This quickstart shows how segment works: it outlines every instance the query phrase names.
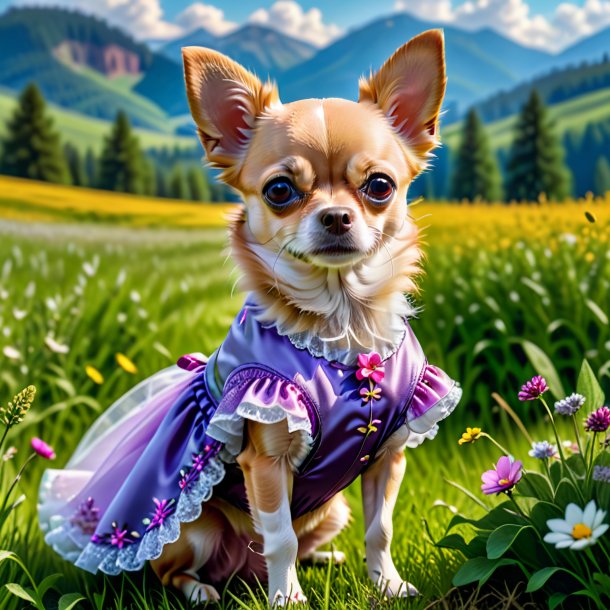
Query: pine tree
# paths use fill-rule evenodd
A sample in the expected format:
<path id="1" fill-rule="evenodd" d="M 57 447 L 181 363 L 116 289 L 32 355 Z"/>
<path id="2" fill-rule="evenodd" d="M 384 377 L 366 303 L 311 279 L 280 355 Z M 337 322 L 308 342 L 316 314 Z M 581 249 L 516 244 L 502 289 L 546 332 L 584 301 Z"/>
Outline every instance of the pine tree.
<path id="1" fill-rule="evenodd" d="M 159 165 L 155 165 L 155 173 L 156 189 L 155 193 L 157 197 L 169 197 L 169 188 L 167 176 L 166 171 Z"/>
<path id="2" fill-rule="evenodd" d="M 24 89 L 19 98 L 17 107 L 6 125 L 7 134 L 4 139 L 0 159 L 0 172 L 9 175 L 57 183 L 69 183 L 69 173 L 60 146 L 59 135 L 54 131 L 52 118 L 47 114 L 44 99 L 36 84 L 30 84 Z"/>
<path id="3" fill-rule="evenodd" d="M 156 182 L 155 167 L 153 161 L 147 157 L 143 157 L 142 165 L 143 173 L 143 194 L 150 196 L 154 196 L 156 193 Z"/>
<path id="4" fill-rule="evenodd" d="M 453 175 L 451 196 L 455 199 L 473 201 L 479 200 L 488 201 L 497 201 L 501 199 L 501 179 L 497 159 L 490 146 L 483 124 L 475 109 L 471 109 L 468 113 L 464 122 L 461 143 L 455 161 L 455 167 Z"/>
<path id="5" fill-rule="evenodd" d="M 192 200 L 210 202 L 211 200 L 211 193 L 209 185 L 203 172 L 200 168 L 192 166 L 189 169 L 187 173 L 187 180 Z"/>
<path id="6" fill-rule="evenodd" d="M 172 172 L 169 183 L 169 189 L 170 197 L 177 199 L 190 199 L 190 195 L 187 182 L 186 182 L 184 174 L 179 164 L 176 164 Z"/>
<path id="7" fill-rule="evenodd" d="M 610 163 L 607 157 L 602 155 L 597 160 L 595 167 L 595 172 L 594 183 L 595 193 L 600 196 L 603 196 L 610 191 Z"/>
<path id="8" fill-rule="evenodd" d="M 98 162 L 92 149 L 88 148 L 86 153 L 84 162 L 87 184 L 92 187 L 96 187 L 98 182 Z"/>
<path id="9" fill-rule="evenodd" d="M 119 111 L 110 133 L 106 138 L 103 151 L 99 163 L 99 178 L 98 187 L 104 189 L 139 194 L 144 192 L 144 185 L 145 173 L 143 156 L 137 139 L 132 133 L 128 117 L 123 111 Z"/>
<path id="10" fill-rule="evenodd" d="M 71 179 L 71 183 L 76 186 L 86 186 L 88 182 L 83 161 L 78 149 L 72 144 L 68 142 L 64 146 L 64 156 L 67 164 Z"/>
<path id="11" fill-rule="evenodd" d="M 506 195 L 509 200 L 518 200 L 537 201 L 542 193 L 550 200 L 561 200 L 568 196 L 570 191 L 570 173 L 564 162 L 562 147 L 539 94 L 534 89 L 518 117 L 507 165 Z"/>

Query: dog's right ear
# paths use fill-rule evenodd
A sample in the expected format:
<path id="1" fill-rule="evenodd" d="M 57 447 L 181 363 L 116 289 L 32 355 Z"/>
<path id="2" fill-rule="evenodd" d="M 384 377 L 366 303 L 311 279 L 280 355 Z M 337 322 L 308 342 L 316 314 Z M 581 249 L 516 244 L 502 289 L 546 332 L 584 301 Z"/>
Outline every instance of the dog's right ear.
<path id="1" fill-rule="evenodd" d="M 192 46 L 183 48 L 182 52 L 187 95 L 191 113 L 197 125 L 200 138 L 205 149 L 207 158 L 214 167 L 226 169 L 237 164 L 246 147 L 256 120 L 266 109 L 280 102 L 277 90 L 274 84 L 268 82 L 263 84 L 257 77 L 232 60 L 220 53 L 206 48 Z"/>

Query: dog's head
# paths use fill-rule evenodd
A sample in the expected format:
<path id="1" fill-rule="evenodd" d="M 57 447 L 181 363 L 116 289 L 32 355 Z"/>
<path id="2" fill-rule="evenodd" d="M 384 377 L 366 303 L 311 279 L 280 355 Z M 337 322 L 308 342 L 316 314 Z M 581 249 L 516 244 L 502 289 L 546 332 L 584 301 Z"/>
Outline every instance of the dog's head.
<path id="1" fill-rule="evenodd" d="M 442 31 L 434 30 L 421 34 L 396 51 L 376 73 L 360 81 L 359 102 L 337 99 L 307 99 L 282 105 L 275 85 L 262 81 L 222 54 L 205 48 L 189 47 L 182 50 L 189 104 L 210 165 L 223 170 L 221 178 L 242 194 L 245 206 L 232 231 L 233 252 L 246 276 L 246 287 L 255 290 L 269 310 L 269 318 L 292 319 L 296 330 L 311 327 L 312 318 L 333 316 L 342 307 L 352 310 L 335 326 L 355 325 L 354 303 L 378 303 L 392 294 L 412 290 L 419 252 L 416 245 L 416 230 L 407 216 L 405 201 L 409 184 L 425 167 L 431 150 L 438 144 L 438 117 L 446 82 Z"/>

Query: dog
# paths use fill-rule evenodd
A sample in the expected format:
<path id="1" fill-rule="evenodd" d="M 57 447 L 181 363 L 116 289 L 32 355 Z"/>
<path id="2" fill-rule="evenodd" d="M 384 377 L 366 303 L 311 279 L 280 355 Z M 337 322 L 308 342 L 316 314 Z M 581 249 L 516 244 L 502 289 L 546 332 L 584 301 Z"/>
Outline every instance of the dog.
<path id="1" fill-rule="evenodd" d="M 437 29 L 420 34 L 395 52 L 376 73 L 359 81 L 359 102 L 336 99 L 307 99 L 282 105 L 275 84 L 264 82 L 227 57 L 210 49 L 191 47 L 183 48 L 184 71 L 189 104 L 209 164 L 221 171 L 221 179 L 241 195 L 245 206 L 231 226 L 231 250 L 243 274 L 241 287 L 255 294 L 262 308 L 259 320 L 280 324 L 286 333 L 303 333 L 334 341 L 335 347 L 348 349 L 353 344 L 374 352 L 390 341 L 412 308 L 403 294 L 413 292 L 420 256 L 415 225 L 407 217 L 405 206 L 408 185 L 428 164 L 431 152 L 437 145 L 439 113 L 446 86 L 443 34 Z M 308 450 L 301 435 L 289 432 L 286 420 L 271 424 L 247 421 L 243 449 L 236 458 L 245 480 L 250 515 L 217 498 L 209 501 L 201 516 L 151 565 L 163 583 L 180 588 L 190 599 L 219 600 L 217 589 L 199 581 L 198 573 L 204 566 L 221 562 L 232 564 L 227 548 L 243 557 L 249 540 L 261 543 L 263 550 L 249 567 L 263 579 L 267 576 L 270 603 L 280 605 L 307 601 L 297 578 L 295 561 L 307 558 L 343 561 L 342 553 L 319 553 L 318 547 L 331 541 L 349 522 L 349 509 L 340 491 L 321 507 L 294 520 L 290 514 L 295 473 Z M 405 424 L 387 440 L 362 475 L 368 575 L 386 595 L 416 595 L 416 587 L 402 579 L 391 558 L 392 514 L 405 470 L 404 450 L 412 433 Z"/>
<path id="2" fill-rule="evenodd" d="M 391 558 L 392 516 L 405 470 L 405 450 L 435 436 L 439 422 L 450 414 L 461 397 L 459 385 L 427 361 L 407 321 L 415 313 L 407 295 L 415 291 L 421 255 L 416 227 L 406 212 L 408 184 L 426 167 L 439 140 L 438 121 L 446 84 L 443 34 L 437 29 L 420 34 L 396 51 L 377 72 L 360 80 L 359 102 L 336 99 L 307 99 L 282 105 L 275 84 L 265 83 L 223 54 L 194 46 L 183 49 L 187 97 L 208 162 L 221 171 L 221 179 L 242 195 L 244 204 L 230 225 L 230 246 L 248 296 L 222 344 L 209 358 L 193 353 L 139 384 L 97 419 L 63 470 L 47 470 L 40 485 L 39 520 L 49 546 L 84 570 L 111 574 L 142 569 L 148 560 L 162 584 L 175 587 L 195 602 L 219 600 L 217 588 L 233 577 L 267 582 L 270 606 L 306 602 L 296 569 L 297 560 L 344 562 L 344 554 L 320 550 L 348 525 L 351 511 L 341 491 L 360 476 L 362 482 L 367 570 L 372 581 L 388 596 L 416 596 L 417 588 L 402 579 Z"/>

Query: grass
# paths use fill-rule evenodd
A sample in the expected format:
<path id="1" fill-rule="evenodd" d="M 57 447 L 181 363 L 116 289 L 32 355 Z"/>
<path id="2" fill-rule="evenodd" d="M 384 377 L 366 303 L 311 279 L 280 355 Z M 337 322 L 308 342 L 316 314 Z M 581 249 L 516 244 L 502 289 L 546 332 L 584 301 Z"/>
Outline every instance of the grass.
<path id="1" fill-rule="evenodd" d="M 68 141 L 78 148 L 84 154 L 89 147 L 99 155 L 103 146 L 104 138 L 110 131 L 113 124 L 109 121 L 94 118 L 72 111 L 48 103 L 48 111 L 54 121 L 55 128 L 61 135 L 62 142 Z M 158 130 L 135 128 L 134 130 L 143 148 L 160 148 L 166 146 L 170 148 L 177 146 L 181 148 L 192 148 L 196 141 L 195 136 L 178 136 L 172 133 L 177 123 L 175 118 L 167 120 L 159 120 Z M 4 136 L 6 120 L 12 115 L 16 102 L 15 96 L 0 92 L 0 137 Z"/>
<path id="2" fill-rule="evenodd" d="M 84 431 L 104 408 L 140 380 L 173 362 L 181 353 L 215 350 L 242 301 L 242 295 L 231 293 L 235 275 L 223 256 L 222 206 L 193 205 L 1 179 L 0 214 L 30 222 L 0 221 L 0 349 L 13 348 L 0 367 L 0 403 L 26 384 L 34 383 L 39 390 L 34 409 L 9 439 L 23 459 L 30 436 L 40 436 L 57 448 L 57 468 L 65 463 Z M 521 457 L 528 448 L 489 395 L 497 390 L 514 405 L 517 386 L 535 370 L 524 354 L 523 338 L 547 351 L 567 392 L 573 390 L 575 374 L 585 354 L 607 389 L 610 371 L 610 333 L 608 328 L 610 260 L 608 254 L 610 203 L 591 200 L 551 206 L 454 206 L 421 203 L 411 210 L 424 229 L 427 257 L 419 302 L 425 310 L 412 324 L 431 362 L 444 368 L 464 385 L 465 397 L 458 411 L 443 425 L 436 440 L 408 453 L 408 473 L 396 508 L 394 554 L 398 569 L 420 588 L 423 596 L 409 603 L 409 608 L 422 609 L 439 599 L 438 607 L 467 607 L 468 593 L 450 594 L 452 575 L 462 559 L 433 546 L 453 514 L 445 504 L 473 514 L 472 502 L 444 479 L 454 479 L 478 496 L 481 472 L 499 457 L 492 445 L 458 447 L 456 440 L 464 426 L 482 424 Z M 83 593 L 92 608 L 174 609 L 186 607 L 179 599 L 156 584 L 151 571 L 114 579 L 84 574 L 58 558 L 44 544 L 37 527 L 34 508 L 39 478 L 46 464 L 37 461 L 19 486 L 29 499 L 18 508 L 13 522 L 0 533 L 0 548 L 16 550 L 38 583 L 51 573 L 61 573 L 60 591 Z M 363 554 L 363 529 L 358 486 L 347 490 L 354 512 L 354 524 L 337 540 L 337 547 L 348 552 L 348 565 L 329 569 L 301 566 L 299 574 L 312 608 L 405 607 L 398 602 L 382 603 L 367 582 Z M 224 594 L 223 608 L 261 608 L 264 595 L 234 583 Z M 25 580 L 18 566 L 4 561 L 0 566 L 0 583 Z M 116 365 L 115 353 L 126 353 L 138 367 L 132 376 Z M 22 608 L 24 603 L 1 589 L 0 608 Z M 539 417 L 531 404 L 518 409 L 531 427 Z M 98 386 L 84 372 L 88 364 L 100 370 L 105 380 Z M 65 355 L 49 350 L 48 337 L 69 348 Z M 107 224 L 75 223 L 94 213 Z M 585 210 L 596 215 L 595 224 L 586 219 Z M 55 608 L 53 594 L 48 595 L 48 608 Z"/>

